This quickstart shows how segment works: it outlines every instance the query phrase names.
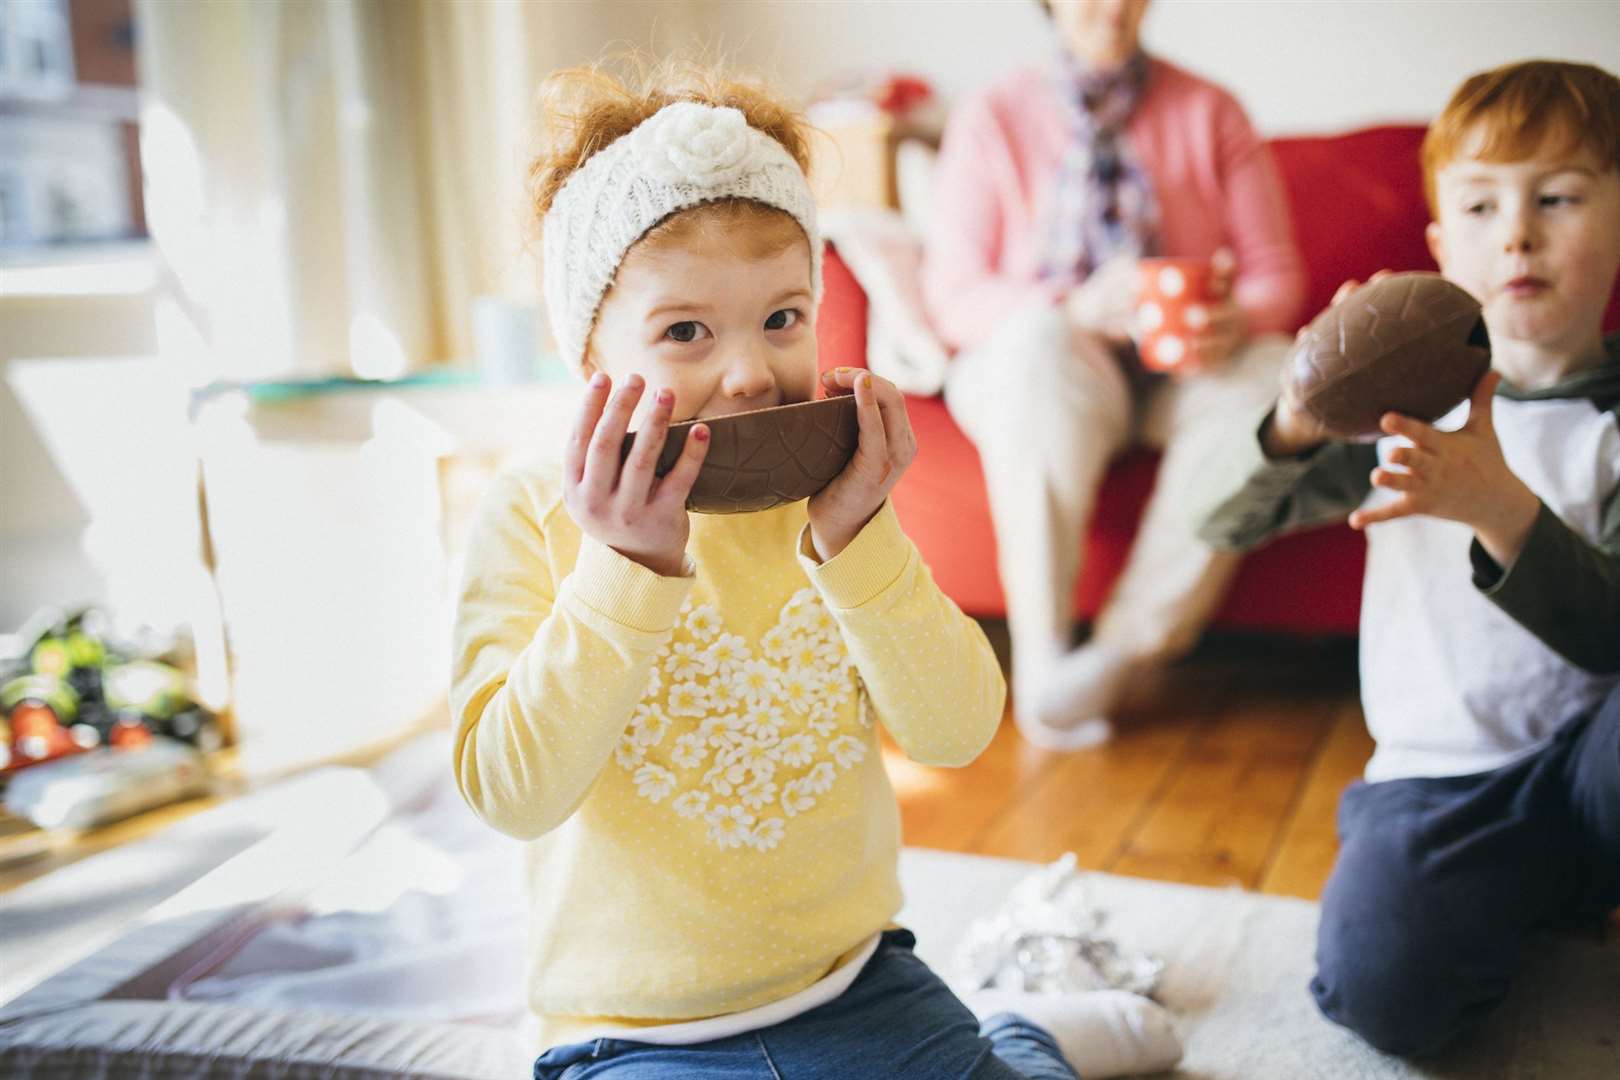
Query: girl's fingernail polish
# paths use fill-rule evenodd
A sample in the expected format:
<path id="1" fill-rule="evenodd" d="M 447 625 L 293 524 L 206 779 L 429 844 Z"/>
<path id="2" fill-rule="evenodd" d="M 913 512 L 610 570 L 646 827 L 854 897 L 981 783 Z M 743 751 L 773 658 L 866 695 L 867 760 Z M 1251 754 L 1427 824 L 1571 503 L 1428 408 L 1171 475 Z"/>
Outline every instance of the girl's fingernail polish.
<path id="1" fill-rule="evenodd" d="M 705 426 L 699 426 L 692 429 L 691 436 L 699 442 L 707 442 L 710 436 L 709 429 Z"/>
<path id="2" fill-rule="evenodd" d="M 660 405 L 667 405 L 673 402 L 673 392 L 668 389 L 661 389 L 657 395 L 657 400 Z"/>

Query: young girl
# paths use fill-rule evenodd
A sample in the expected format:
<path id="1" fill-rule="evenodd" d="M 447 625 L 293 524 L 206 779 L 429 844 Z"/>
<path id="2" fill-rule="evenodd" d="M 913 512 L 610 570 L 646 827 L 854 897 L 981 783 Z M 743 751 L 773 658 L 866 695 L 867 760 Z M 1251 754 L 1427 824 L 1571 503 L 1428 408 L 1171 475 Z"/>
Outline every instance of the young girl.
<path id="1" fill-rule="evenodd" d="M 929 765 L 966 765 L 988 744 L 1000 720 L 1006 688 L 984 634 L 937 589 L 886 501 L 916 448 L 897 388 L 862 371 L 828 372 L 823 389 L 856 397 L 860 446 L 845 471 L 813 499 L 750 515 L 689 516 L 683 505 L 706 451 L 708 429 L 697 426 L 673 470 L 657 479 L 653 468 L 670 423 L 797 402 L 815 396 L 820 251 L 800 120 L 760 90 L 702 75 L 636 90 L 593 70 L 554 75 L 549 88 L 551 145 L 531 170 L 543 227 L 546 297 L 559 348 L 589 381 L 562 467 L 517 470 L 496 482 L 474 528 L 456 626 L 453 692 L 456 779 L 467 802 L 492 827 L 529 842 L 526 853 L 532 908 L 528 990 L 545 1046 L 535 1077 L 1074 1077 L 1062 1055 L 1100 1027 L 1097 1048 L 1136 1060 L 1171 1037 L 1159 1014 L 1050 997 L 981 1025 L 912 952 L 912 935 L 896 927 L 898 815 L 874 730 L 880 722 L 907 756 Z M 622 466 L 619 446 L 631 429 L 641 433 Z"/>

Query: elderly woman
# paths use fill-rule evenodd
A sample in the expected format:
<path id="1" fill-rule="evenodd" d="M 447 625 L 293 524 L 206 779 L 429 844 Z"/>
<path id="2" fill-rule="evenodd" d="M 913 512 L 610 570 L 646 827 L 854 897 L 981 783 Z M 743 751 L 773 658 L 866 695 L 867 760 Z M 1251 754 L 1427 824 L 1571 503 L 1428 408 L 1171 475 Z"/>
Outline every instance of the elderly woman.
<path id="1" fill-rule="evenodd" d="M 1304 291 L 1303 273 L 1275 166 L 1237 102 L 1223 89 L 1141 51 L 1138 33 L 1148 0 L 1051 0 L 1045 5 L 1061 45 L 1056 62 L 1017 73 L 957 108 L 946 130 L 939 167 L 935 232 L 928 241 L 923 283 L 935 327 L 956 351 L 947 375 L 946 402 L 984 460 L 1012 641 L 1014 717 L 1027 740 L 1053 749 L 1072 749 L 1104 738 L 1121 691 L 1135 675 L 1191 649 L 1237 566 L 1198 541 L 1181 510 L 1192 469 L 1225 430 L 1258 421 L 1275 393 L 1276 375 Z M 1123 572 L 1085 647 L 1071 651 L 1074 587 L 1095 492 L 1111 457 L 1137 439 L 1164 448 L 1157 484 Z M 1166 375 L 1143 368 L 1132 342 L 1139 258 L 1151 255 L 1191 256 L 1234 263 L 1231 289 L 1187 352 L 1197 360 Z"/>

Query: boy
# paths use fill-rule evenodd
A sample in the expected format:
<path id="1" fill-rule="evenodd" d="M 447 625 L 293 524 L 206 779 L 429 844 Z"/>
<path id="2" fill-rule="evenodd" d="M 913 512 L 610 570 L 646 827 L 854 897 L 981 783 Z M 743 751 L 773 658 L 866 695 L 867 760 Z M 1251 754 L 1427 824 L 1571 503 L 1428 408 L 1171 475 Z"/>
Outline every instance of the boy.
<path id="1" fill-rule="evenodd" d="M 1541 927 L 1599 917 L 1620 903 L 1620 362 L 1620 338 L 1603 339 L 1600 320 L 1620 266 L 1620 80 L 1596 67 L 1534 60 L 1467 79 L 1428 132 L 1423 149 L 1429 246 L 1444 274 L 1482 301 L 1494 360 L 1466 408 L 1434 425 L 1387 413 L 1377 445 L 1329 444 L 1287 395 L 1220 465 L 1200 531 L 1207 541 L 1230 548 L 1250 548 L 1283 530 L 1343 517 L 1369 533 L 1361 634 L 1362 698 L 1377 751 L 1339 808 L 1340 857 L 1324 890 L 1313 995 L 1324 1014 L 1386 1052 L 1414 1056 L 1440 1048 L 1485 1016 L 1506 994 L 1530 934 Z"/>

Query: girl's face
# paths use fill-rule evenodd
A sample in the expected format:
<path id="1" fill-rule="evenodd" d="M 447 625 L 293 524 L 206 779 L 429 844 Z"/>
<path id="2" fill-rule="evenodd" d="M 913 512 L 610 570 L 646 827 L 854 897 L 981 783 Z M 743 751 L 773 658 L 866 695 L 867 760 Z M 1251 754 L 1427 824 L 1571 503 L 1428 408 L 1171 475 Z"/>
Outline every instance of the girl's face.
<path id="1" fill-rule="evenodd" d="M 585 374 L 601 369 L 619 383 L 634 372 L 648 383 L 632 425 L 640 426 L 660 387 L 674 390 L 673 421 L 707 418 L 808 400 L 814 395 L 817 371 L 817 342 L 809 317 L 812 301 L 808 244 L 795 224 L 783 244 L 750 250 L 726 230 L 715 228 L 688 231 L 677 241 L 642 240 L 627 254 L 603 303 L 589 343 Z"/>
<path id="2" fill-rule="evenodd" d="M 1137 51 L 1141 24 L 1149 0 L 1050 0 L 1049 9 L 1066 46 L 1075 57 L 1088 67 L 1102 69 L 1118 67 L 1123 64 Z"/>

